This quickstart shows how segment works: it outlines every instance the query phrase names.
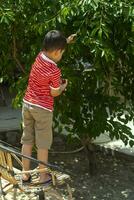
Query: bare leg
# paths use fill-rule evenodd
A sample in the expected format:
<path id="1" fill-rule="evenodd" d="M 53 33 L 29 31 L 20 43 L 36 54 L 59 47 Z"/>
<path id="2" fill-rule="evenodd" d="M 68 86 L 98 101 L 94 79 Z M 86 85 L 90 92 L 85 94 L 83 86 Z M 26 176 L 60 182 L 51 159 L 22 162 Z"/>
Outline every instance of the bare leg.
<path id="1" fill-rule="evenodd" d="M 37 156 L 39 158 L 37 159 L 46 163 L 48 162 L 48 149 L 38 149 Z M 40 182 L 42 182 L 47 181 L 50 177 L 45 173 L 47 172 L 44 172 L 40 173 Z M 39 168 L 42 169 L 44 169 L 45 166 L 41 164 L 39 164 Z"/>
<path id="2" fill-rule="evenodd" d="M 27 156 L 31 156 L 32 152 L 32 149 L 33 145 L 23 144 L 22 149 L 22 154 Z M 23 171 L 27 171 L 30 170 L 30 160 L 28 159 L 22 158 Z M 23 180 L 27 180 L 29 176 L 28 174 L 23 174 L 22 178 L 23 176 Z"/>

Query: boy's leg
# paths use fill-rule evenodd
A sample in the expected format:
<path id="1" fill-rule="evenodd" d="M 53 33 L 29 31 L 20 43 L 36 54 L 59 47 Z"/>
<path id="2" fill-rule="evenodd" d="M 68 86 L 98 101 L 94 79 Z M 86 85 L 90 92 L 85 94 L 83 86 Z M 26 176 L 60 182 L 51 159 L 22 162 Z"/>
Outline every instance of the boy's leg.
<path id="1" fill-rule="evenodd" d="M 38 160 L 42 161 L 46 163 L 48 162 L 48 149 L 45 149 L 41 148 L 43 149 L 38 149 L 37 154 L 37 156 Z M 45 173 L 47 172 L 44 172 L 40 173 L 40 182 L 42 182 L 47 181 L 50 177 Z M 39 168 L 42 169 L 44 169 L 44 165 L 40 164 L 39 163 Z"/>
<path id="2" fill-rule="evenodd" d="M 27 156 L 31 156 L 32 152 L 32 149 L 33 145 L 23 144 L 22 149 L 22 154 Z M 23 169 L 21 170 L 26 171 L 30 170 L 30 160 L 28 159 L 22 158 L 22 161 Z M 23 174 L 22 178 L 23 180 L 27 180 L 29 176 L 30 175 L 24 174 Z"/>
<path id="3" fill-rule="evenodd" d="M 35 142 L 38 150 L 37 151 L 37 155 L 38 159 L 46 163 L 47 165 L 48 159 L 48 149 L 50 149 L 52 142 L 52 123 L 53 113 L 44 109 L 35 107 L 35 113 L 33 109 L 33 114 L 35 121 Z M 44 173 L 40 173 L 40 182 L 44 182 L 50 179 L 50 177 L 47 173 L 43 172 Z M 41 165 L 40 163 L 39 168 L 44 169 L 45 167 L 45 165 Z"/>
<path id="4" fill-rule="evenodd" d="M 24 103 L 23 106 L 22 110 L 23 126 L 23 134 L 21 139 L 22 147 L 22 154 L 27 156 L 31 156 L 32 152 L 32 148 L 34 143 L 34 136 L 35 138 L 34 134 L 35 130 L 34 132 L 34 119 L 31 113 L 31 106 Z M 22 170 L 26 171 L 30 170 L 30 160 L 28 159 L 22 158 L 22 163 L 23 167 L 22 167 L 23 169 Z M 22 178 L 23 180 L 27 180 L 29 176 L 29 174 L 23 174 Z"/>

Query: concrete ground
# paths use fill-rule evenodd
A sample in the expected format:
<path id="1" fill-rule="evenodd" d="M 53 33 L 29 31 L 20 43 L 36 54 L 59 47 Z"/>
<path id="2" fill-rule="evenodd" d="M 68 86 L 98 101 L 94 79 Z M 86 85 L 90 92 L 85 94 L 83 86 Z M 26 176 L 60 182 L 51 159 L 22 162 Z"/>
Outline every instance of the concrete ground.
<path id="1" fill-rule="evenodd" d="M 9 131 L 20 130 L 21 124 L 21 110 L 19 109 L 14 109 L 10 106 L 1 106 L 0 109 L 0 132 L 5 132 Z"/>

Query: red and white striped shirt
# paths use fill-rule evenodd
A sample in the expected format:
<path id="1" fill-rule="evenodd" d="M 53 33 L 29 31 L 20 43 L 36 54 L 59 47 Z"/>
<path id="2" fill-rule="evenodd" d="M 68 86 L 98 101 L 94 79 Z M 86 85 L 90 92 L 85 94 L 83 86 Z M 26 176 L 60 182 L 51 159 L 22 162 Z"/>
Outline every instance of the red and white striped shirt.
<path id="1" fill-rule="evenodd" d="M 61 72 L 59 68 L 57 66 L 55 62 L 51 60 L 42 53 L 44 52 L 40 52 L 36 58 L 36 59 L 32 67 L 29 78 L 28 85 L 23 101 L 26 103 L 40 107 L 46 109 L 50 111 L 53 111 L 54 97 L 51 96 L 50 91 L 51 88 L 58 89 L 60 86 Z"/>

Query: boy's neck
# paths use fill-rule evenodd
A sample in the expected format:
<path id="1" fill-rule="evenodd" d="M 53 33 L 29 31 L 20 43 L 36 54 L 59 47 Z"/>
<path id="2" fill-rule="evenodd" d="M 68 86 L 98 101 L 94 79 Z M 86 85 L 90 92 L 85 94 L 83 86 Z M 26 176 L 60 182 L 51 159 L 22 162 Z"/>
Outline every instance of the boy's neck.
<path id="1" fill-rule="evenodd" d="M 43 50 L 43 54 L 51 60 L 55 62 L 56 62 L 54 58 L 53 59 L 53 54 L 49 52 Z"/>

